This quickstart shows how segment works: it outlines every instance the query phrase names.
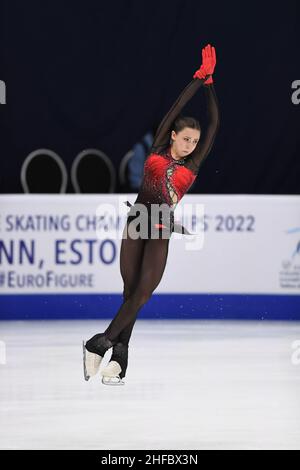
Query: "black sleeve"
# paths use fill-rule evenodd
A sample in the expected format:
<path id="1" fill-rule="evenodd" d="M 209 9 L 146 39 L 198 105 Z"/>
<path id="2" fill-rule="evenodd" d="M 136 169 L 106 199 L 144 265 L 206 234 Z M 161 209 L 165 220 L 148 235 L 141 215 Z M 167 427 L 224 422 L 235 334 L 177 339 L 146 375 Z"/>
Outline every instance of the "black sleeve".
<path id="1" fill-rule="evenodd" d="M 170 139 L 171 126 L 183 108 L 186 104 L 195 94 L 209 76 L 208 76 L 203 79 L 194 78 L 184 89 L 170 109 L 161 122 L 155 135 L 153 143 L 151 148 L 150 153 L 157 153 L 161 150 L 169 145 Z"/>
<path id="2" fill-rule="evenodd" d="M 189 158 L 187 162 L 186 166 L 190 167 L 195 174 L 197 174 L 200 166 L 208 155 L 213 145 L 219 126 L 220 119 L 219 108 L 218 102 L 213 83 L 208 85 L 204 85 L 204 88 L 206 100 L 208 123 L 206 128 L 202 136 L 202 130 L 199 142 L 197 146 Z"/>

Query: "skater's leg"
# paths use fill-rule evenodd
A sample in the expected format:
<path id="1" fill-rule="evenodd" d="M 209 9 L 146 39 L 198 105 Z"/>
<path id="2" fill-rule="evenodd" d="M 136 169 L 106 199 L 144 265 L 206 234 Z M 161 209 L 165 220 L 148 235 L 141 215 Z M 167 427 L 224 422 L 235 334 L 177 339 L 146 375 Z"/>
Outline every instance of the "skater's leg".
<path id="1" fill-rule="evenodd" d="M 133 239 L 123 237 L 121 246 L 120 259 L 120 270 L 123 280 L 124 285 L 123 292 L 123 303 L 127 301 L 134 289 L 139 279 L 145 243 L 145 239 L 131 240 Z M 128 364 L 128 354 L 129 342 L 135 322 L 134 319 L 130 324 L 126 326 L 120 333 L 118 337 L 117 342 L 113 347 L 110 361 L 104 372 L 106 376 L 111 373 L 113 374 L 119 375 L 122 380 L 125 377 Z M 120 369 L 119 363 L 122 365 L 121 370 Z"/>
<path id="2" fill-rule="evenodd" d="M 124 297 L 128 296 L 129 292 L 133 289 L 134 283 L 138 277 L 142 262 L 144 247 L 146 240 L 141 238 L 133 239 L 128 236 L 128 220 L 123 231 L 121 247 L 120 260 L 121 275 L 122 275 L 124 282 Z M 107 350 L 119 342 L 124 341 L 128 344 L 134 323 L 134 322 L 127 327 L 120 337 L 111 342 L 105 337 L 103 333 L 95 335 L 86 342 L 85 346 L 88 352 L 99 355 L 102 358 Z"/>
<path id="3" fill-rule="evenodd" d="M 165 239 L 147 239 L 145 242 L 144 252 L 139 279 L 133 293 L 129 297 L 121 306 L 117 314 L 108 327 L 104 334 L 106 338 L 112 341 L 116 341 L 121 331 L 134 322 L 140 309 L 149 299 L 161 280 L 166 265 L 169 243 L 169 238 Z"/>
<path id="4" fill-rule="evenodd" d="M 127 300 L 133 292 L 137 284 L 140 274 L 144 250 L 146 239 L 138 239 L 134 240 L 128 237 L 128 233 L 126 233 L 127 226 L 125 226 L 121 245 L 120 258 L 120 270 L 124 285 L 123 292 L 123 303 L 127 301 Z M 123 344 L 128 345 L 135 322 L 135 319 L 121 331 L 117 340 Z M 124 234 L 126 234 L 127 238 L 124 238 Z"/>
<path id="5" fill-rule="evenodd" d="M 131 323 L 126 326 L 125 327 L 120 333 L 118 337 L 118 342 L 128 346 L 131 336 L 134 325 L 135 325 L 136 319 L 134 319 Z M 124 301 L 123 304 L 130 296 L 130 294 L 126 295 L 128 296 L 123 296 Z"/>

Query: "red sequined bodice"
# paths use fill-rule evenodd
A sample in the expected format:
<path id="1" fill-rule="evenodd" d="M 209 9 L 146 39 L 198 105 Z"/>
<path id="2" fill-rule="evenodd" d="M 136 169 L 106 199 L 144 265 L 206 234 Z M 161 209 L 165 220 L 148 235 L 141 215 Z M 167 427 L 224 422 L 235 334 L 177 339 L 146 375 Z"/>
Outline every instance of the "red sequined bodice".
<path id="1" fill-rule="evenodd" d="M 144 175 L 141 187 L 137 196 L 136 203 L 142 203 L 148 206 L 151 204 L 161 204 L 165 203 L 174 208 L 193 183 L 197 176 L 189 169 L 185 165 L 186 159 L 177 160 L 173 158 L 169 147 L 164 154 L 159 154 L 153 153 L 148 156 L 144 165 Z"/>

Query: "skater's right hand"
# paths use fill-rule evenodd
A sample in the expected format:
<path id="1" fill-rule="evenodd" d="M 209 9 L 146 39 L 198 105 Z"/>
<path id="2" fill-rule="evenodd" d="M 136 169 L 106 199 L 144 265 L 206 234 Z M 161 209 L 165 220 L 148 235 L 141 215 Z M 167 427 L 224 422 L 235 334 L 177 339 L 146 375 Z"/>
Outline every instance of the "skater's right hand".
<path id="1" fill-rule="evenodd" d="M 198 78 L 202 79 L 206 77 L 207 75 L 211 76 L 203 83 L 208 84 L 213 83 L 212 75 L 214 71 L 216 64 L 216 55 L 215 48 L 209 44 L 204 48 L 202 50 L 202 64 L 200 68 L 195 73 L 193 77 L 194 78 Z"/>

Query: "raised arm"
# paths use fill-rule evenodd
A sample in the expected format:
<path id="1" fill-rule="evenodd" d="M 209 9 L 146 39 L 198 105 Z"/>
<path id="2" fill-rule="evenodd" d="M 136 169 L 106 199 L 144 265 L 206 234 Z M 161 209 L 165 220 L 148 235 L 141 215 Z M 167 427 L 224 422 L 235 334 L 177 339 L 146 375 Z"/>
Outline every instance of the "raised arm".
<path id="1" fill-rule="evenodd" d="M 208 74 L 205 79 L 194 78 L 184 89 L 172 106 L 161 122 L 155 135 L 154 139 L 150 153 L 157 152 L 161 149 L 165 147 L 169 144 L 170 137 L 170 133 L 172 124 L 188 101 L 193 97 L 199 88 L 203 85 L 205 81 L 208 77 Z"/>
<path id="2" fill-rule="evenodd" d="M 170 144 L 170 136 L 171 126 L 183 108 L 200 87 L 204 85 L 206 97 L 208 117 L 209 123 L 204 137 L 200 138 L 199 146 L 195 150 L 187 163 L 193 167 L 193 171 L 197 172 L 202 161 L 207 156 L 212 145 L 219 125 L 219 116 L 217 100 L 213 86 L 213 81 L 212 76 L 216 63 L 216 55 L 215 48 L 208 44 L 202 51 L 202 62 L 201 66 L 195 73 L 192 80 L 185 88 L 163 119 L 155 135 L 150 153 L 157 152 Z"/>
<path id="3" fill-rule="evenodd" d="M 208 122 L 205 131 L 201 134 L 199 142 L 196 148 L 191 156 L 191 160 L 194 166 L 193 171 L 198 172 L 200 166 L 208 155 L 213 145 L 218 129 L 219 129 L 220 117 L 218 101 L 213 83 L 205 84 L 203 88 L 205 93 L 207 113 Z"/>

